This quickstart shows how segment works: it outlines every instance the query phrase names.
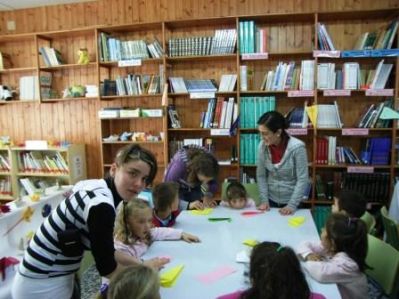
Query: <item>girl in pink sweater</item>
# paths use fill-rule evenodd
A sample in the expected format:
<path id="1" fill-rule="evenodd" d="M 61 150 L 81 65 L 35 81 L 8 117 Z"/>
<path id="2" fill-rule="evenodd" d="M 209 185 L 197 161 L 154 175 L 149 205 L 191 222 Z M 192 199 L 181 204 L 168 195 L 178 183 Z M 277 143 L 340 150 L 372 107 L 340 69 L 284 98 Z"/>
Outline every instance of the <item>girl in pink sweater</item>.
<path id="1" fill-rule="evenodd" d="M 359 299 L 368 297 L 367 289 L 368 291 L 366 275 L 364 273 L 366 266 L 365 261 L 368 247 L 367 238 L 367 229 L 365 224 L 360 218 L 352 218 L 341 213 L 333 213 L 327 220 L 326 227 L 321 236 L 321 242 L 306 242 L 300 245 L 297 251 L 300 256 L 305 260 L 304 267 L 314 279 L 322 283 L 336 283 L 343 299 Z"/>
<path id="2" fill-rule="evenodd" d="M 141 263 L 156 269 L 160 269 L 165 264 L 170 261 L 166 258 L 155 258 L 143 261 L 141 257 L 147 250 L 153 241 L 160 240 L 183 240 L 190 243 L 200 241 L 198 237 L 184 232 L 179 229 L 160 227 L 153 227 L 152 220 L 153 218 L 152 211 L 147 202 L 137 199 L 127 202 L 123 202 L 118 208 L 116 219 L 114 234 L 114 245 L 116 250 L 115 255 L 117 261 L 123 265 L 129 265 Z"/>
<path id="3" fill-rule="evenodd" d="M 256 208 L 256 205 L 253 199 L 249 198 L 245 188 L 241 183 L 237 182 L 232 182 L 227 186 L 226 190 L 226 194 L 221 203 L 221 206 L 230 207 L 234 209 L 252 208 Z"/>

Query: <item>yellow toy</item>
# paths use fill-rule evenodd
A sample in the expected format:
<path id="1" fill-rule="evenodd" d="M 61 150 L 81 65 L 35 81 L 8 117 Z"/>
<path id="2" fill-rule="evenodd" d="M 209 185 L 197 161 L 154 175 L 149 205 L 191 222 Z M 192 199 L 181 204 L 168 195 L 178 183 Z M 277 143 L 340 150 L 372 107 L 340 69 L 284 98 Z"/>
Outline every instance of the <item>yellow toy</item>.
<path id="1" fill-rule="evenodd" d="M 83 64 L 84 65 L 89 63 L 90 61 L 88 52 L 87 48 L 81 48 L 78 52 L 79 58 L 77 63 L 79 64 Z"/>

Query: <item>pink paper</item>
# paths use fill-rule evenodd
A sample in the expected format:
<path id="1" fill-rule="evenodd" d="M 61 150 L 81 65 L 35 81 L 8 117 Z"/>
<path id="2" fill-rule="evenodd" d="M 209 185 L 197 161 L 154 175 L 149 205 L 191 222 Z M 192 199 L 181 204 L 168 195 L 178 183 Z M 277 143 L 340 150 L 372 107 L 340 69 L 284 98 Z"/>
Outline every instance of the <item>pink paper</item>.
<path id="1" fill-rule="evenodd" d="M 243 216 L 249 217 L 257 215 L 264 213 L 265 212 L 259 211 L 245 211 L 240 214 Z"/>
<path id="2" fill-rule="evenodd" d="M 197 277 L 199 281 L 200 281 L 207 284 L 212 283 L 222 278 L 235 272 L 237 270 L 229 266 L 222 266 L 208 273 L 204 274 L 201 275 Z"/>

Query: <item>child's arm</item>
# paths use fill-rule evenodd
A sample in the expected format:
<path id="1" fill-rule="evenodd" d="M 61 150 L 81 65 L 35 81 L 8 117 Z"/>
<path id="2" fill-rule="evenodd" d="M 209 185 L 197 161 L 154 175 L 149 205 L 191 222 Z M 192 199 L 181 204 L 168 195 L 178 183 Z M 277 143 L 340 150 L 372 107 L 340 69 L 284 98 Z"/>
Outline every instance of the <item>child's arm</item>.
<path id="1" fill-rule="evenodd" d="M 151 236 L 152 240 L 180 240 L 180 239 L 190 243 L 193 242 L 198 242 L 200 241 L 198 237 L 184 232 L 180 229 L 162 227 L 151 228 Z"/>
<path id="2" fill-rule="evenodd" d="M 316 280 L 322 283 L 341 283 L 345 282 L 352 281 L 359 271 L 356 263 L 352 260 L 347 257 L 343 257 L 341 254 L 337 254 L 332 258 L 326 261 L 310 261 L 303 263 L 304 267 L 309 274 Z"/>

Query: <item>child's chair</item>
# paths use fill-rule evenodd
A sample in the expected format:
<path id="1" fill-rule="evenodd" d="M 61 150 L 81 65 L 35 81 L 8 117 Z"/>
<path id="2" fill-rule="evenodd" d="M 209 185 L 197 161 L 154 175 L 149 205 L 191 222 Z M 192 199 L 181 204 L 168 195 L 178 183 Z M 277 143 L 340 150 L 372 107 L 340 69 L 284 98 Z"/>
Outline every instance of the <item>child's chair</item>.
<path id="1" fill-rule="evenodd" d="M 395 221 L 388 216 L 388 212 L 385 206 L 384 205 L 381 209 L 381 213 L 383 222 L 384 229 L 386 233 L 386 239 L 387 243 L 391 244 L 395 249 L 399 250 L 399 228 Z"/>
<path id="2" fill-rule="evenodd" d="M 365 223 L 366 224 L 368 233 L 372 235 L 375 235 L 375 229 L 376 221 L 373 215 L 370 213 L 366 211 L 362 216 L 361 218 Z"/>
<path id="3" fill-rule="evenodd" d="M 249 197 L 253 199 L 257 205 L 260 203 L 260 198 L 259 191 L 257 183 L 244 183 L 243 185 L 245 188 L 247 192 Z M 225 198 L 226 190 L 229 183 L 230 182 L 223 182 L 222 187 L 222 195 L 221 193 L 222 198 Z"/>
<path id="4" fill-rule="evenodd" d="M 371 277 L 380 284 L 385 293 L 392 298 L 398 290 L 398 285 L 396 282 L 398 278 L 399 268 L 399 252 L 394 248 L 390 245 L 379 239 L 369 234 L 368 237 L 368 251 L 366 259 L 366 263 L 371 269 L 366 269 L 366 274 Z"/>

